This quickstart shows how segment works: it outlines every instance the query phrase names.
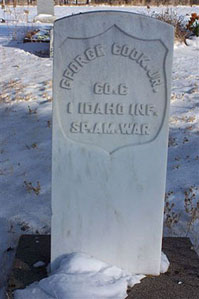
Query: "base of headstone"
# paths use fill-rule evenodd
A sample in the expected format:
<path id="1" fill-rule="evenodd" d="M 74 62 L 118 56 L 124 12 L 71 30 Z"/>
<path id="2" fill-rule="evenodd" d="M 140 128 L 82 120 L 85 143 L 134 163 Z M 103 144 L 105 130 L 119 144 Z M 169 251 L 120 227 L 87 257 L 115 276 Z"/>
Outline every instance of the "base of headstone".
<path id="1" fill-rule="evenodd" d="M 34 22 L 49 23 L 54 23 L 54 22 L 56 19 L 56 17 L 52 15 L 42 14 L 37 15 L 34 19 Z"/>
<path id="2" fill-rule="evenodd" d="M 163 252 L 167 255 L 170 262 L 170 266 L 168 272 L 159 276 L 148 276 L 143 279 L 141 283 L 128 290 L 128 295 L 125 299 L 171 299 L 175 298 L 186 299 L 194 299 L 199 298 L 199 258 L 193 249 L 193 246 L 188 238 L 172 238 L 168 237 L 163 239 Z M 47 276 L 46 267 L 50 261 L 50 235 L 24 235 L 20 238 L 13 267 L 8 283 L 7 293 L 10 299 L 13 298 L 13 292 L 17 289 L 24 288 L 33 282 L 38 281 Z M 36 268 L 32 265 L 39 261 L 43 261 L 46 265 Z"/>

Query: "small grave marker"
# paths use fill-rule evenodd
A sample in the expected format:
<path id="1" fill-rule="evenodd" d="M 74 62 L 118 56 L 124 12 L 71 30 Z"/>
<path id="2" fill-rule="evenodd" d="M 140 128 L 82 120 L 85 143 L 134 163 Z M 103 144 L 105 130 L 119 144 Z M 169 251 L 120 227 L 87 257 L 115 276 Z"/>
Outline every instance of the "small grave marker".
<path id="1" fill-rule="evenodd" d="M 35 22 L 52 23 L 55 21 L 56 17 L 54 15 L 54 0 L 37 0 L 37 15 L 34 19 Z"/>
<path id="2" fill-rule="evenodd" d="M 160 271 L 160 264 L 164 200 L 167 158 L 168 124 L 171 72 L 173 49 L 173 27 L 157 20 L 141 15 L 117 11 L 105 11 L 75 15 L 55 21 L 54 32 L 54 86 L 53 139 L 52 194 L 52 262 L 61 255 L 75 251 L 84 252 L 104 261 L 122 268 L 133 273 L 153 274 L 158 275 Z"/>
<path id="3" fill-rule="evenodd" d="M 37 15 L 44 14 L 50 15 L 54 16 L 54 0 L 37 0 Z"/>

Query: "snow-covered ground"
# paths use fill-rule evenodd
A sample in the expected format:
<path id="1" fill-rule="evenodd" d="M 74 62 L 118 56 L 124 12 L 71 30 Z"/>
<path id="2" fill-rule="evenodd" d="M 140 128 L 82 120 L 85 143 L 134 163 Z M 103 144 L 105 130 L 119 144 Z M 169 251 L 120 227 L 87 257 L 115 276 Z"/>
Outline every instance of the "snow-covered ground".
<path id="1" fill-rule="evenodd" d="M 0 9 L 0 17 L 5 19 L 7 23 L 0 24 L 0 130 L 0 257 L 0 298 L 3 298 L 6 276 L 9 271 L 18 239 L 21 234 L 28 233 L 50 233 L 51 209 L 50 205 L 51 181 L 51 140 L 52 96 L 52 59 L 40 57 L 30 53 L 37 45 L 30 46 L 19 42 L 19 38 L 27 31 L 27 27 L 36 26 L 31 22 L 36 14 L 36 7 L 20 7 L 13 11 L 10 7 L 6 12 Z M 173 80 L 171 100 L 169 148 L 164 232 L 165 236 L 189 236 L 199 253 L 199 100 L 199 37 L 188 41 L 188 46 L 181 44 L 175 44 L 173 71 Z M 95 7 L 55 7 L 55 16 L 61 17 L 75 13 L 91 10 L 112 9 L 126 10 L 139 13 L 151 14 L 155 11 L 160 13 L 167 8 L 161 7 L 148 9 L 144 7 L 109 7 L 105 6 Z M 120 286 L 124 287 L 129 278 L 127 274 L 111 269 L 109 279 L 117 280 L 118 296 L 108 297 L 107 293 L 100 298 L 122 298 Z M 178 7 L 172 8 L 173 12 L 188 19 L 192 12 L 199 12 L 199 7 Z M 111 291 L 107 284 L 103 284 L 103 271 L 97 270 L 102 276 L 95 279 L 104 287 L 103 292 Z M 39 284 L 45 288 L 49 280 Z M 54 284 L 58 275 L 56 272 L 52 282 Z M 79 282 L 83 280 L 79 271 Z M 77 262 L 78 256 L 74 261 L 73 267 Z M 33 296 L 39 298 L 52 298 Z M 29 10 L 28 14 L 23 10 Z M 60 294 L 58 298 L 64 298 Z"/>
<path id="2" fill-rule="evenodd" d="M 73 253 L 60 260 L 60 263 L 57 269 L 51 273 L 49 277 L 33 284 L 22 290 L 17 290 L 15 293 L 15 299 L 48 299 L 52 298 L 63 299 L 119 299 L 126 298 L 127 294 L 126 291 L 128 287 L 132 287 L 145 277 L 144 275 L 132 275 L 123 271 L 115 266 L 111 266 L 105 263 L 95 259 L 87 255 L 79 253 Z M 161 273 L 165 273 L 168 269 L 169 263 L 167 257 L 162 252 L 161 263 Z"/>

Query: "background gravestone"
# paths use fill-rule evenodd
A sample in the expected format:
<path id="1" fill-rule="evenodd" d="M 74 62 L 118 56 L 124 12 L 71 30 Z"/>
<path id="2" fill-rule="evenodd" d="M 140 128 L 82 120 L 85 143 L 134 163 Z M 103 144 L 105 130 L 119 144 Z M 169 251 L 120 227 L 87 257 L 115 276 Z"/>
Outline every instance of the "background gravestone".
<path id="1" fill-rule="evenodd" d="M 37 0 L 37 15 L 42 14 L 54 15 L 54 0 Z"/>
<path id="2" fill-rule="evenodd" d="M 53 134 L 52 199 L 52 263 L 60 255 L 76 251 L 89 254 L 108 263 L 118 266 L 133 273 L 159 274 L 160 266 L 163 214 L 167 158 L 168 124 L 171 70 L 173 50 L 173 27 L 154 19 L 144 16 L 125 12 L 111 11 L 102 11 L 71 16 L 56 21 L 54 28 L 54 88 Z"/>

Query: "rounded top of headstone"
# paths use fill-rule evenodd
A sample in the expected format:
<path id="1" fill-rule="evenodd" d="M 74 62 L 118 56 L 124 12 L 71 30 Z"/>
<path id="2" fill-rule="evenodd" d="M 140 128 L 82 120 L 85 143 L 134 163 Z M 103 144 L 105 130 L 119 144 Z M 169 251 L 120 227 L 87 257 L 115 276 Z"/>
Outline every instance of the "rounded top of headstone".
<path id="1" fill-rule="evenodd" d="M 174 30 L 173 26 L 165 22 L 148 15 L 136 13 L 137 12 L 124 11 L 116 10 L 112 9 L 114 10 L 103 10 L 89 11 L 81 13 L 82 12 L 60 18 L 55 21 L 55 23 L 62 21 L 66 19 L 71 19 L 72 17 L 73 21 L 75 17 L 82 18 L 94 18 L 98 17 L 100 18 L 104 16 L 107 18 L 107 16 L 111 17 L 112 16 L 120 16 L 124 18 L 129 17 L 137 19 L 140 18 L 145 19 L 147 22 L 147 19 L 158 24 L 162 24 L 165 26 Z"/>
<path id="2" fill-rule="evenodd" d="M 79 37 L 80 29 L 80 25 L 82 28 L 82 22 L 84 22 L 84 31 L 85 35 L 91 36 L 106 30 L 111 26 L 115 24 L 121 28 L 127 33 L 132 34 L 143 39 L 159 39 L 164 40 L 165 46 L 168 40 L 168 45 L 170 44 L 170 40 L 173 40 L 174 34 L 174 27 L 171 25 L 149 16 L 126 11 L 112 10 L 97 10 L 90 12 L 90 11 L 82 13 L 70 15 L 56 20 L 54 24 L 56 33 L 56 28 L 61 31 L 63 37 L 63 33 L 69 35 L 70 32 L 73 32 L 73 37 Z"/>
<path id="3" fill-rule="evenodd" d="M 91 17 L 99 15 L 100 17 L 104 15 L 107 17 L 107 15 L 123 15 L 124 17 L 128 15 L 132 17 L 140 17 L 148 19 L 152 19 L 158 22 L 159 23 L 163 23 L 169 26 L 169 27 L 173 27 L 173 26 L 160 20 L 159 20 L 148 15 L 138 13 L 134 12 L 126 11 L 116 10 L 112 9 L 114 10 L 101 10 L 89 11 L 77 13 L 70 15 L 62 17 L 56 20 L 55 22 L 57 22 L 65 19 L 77 17 Z"/>

